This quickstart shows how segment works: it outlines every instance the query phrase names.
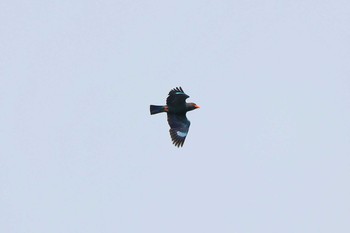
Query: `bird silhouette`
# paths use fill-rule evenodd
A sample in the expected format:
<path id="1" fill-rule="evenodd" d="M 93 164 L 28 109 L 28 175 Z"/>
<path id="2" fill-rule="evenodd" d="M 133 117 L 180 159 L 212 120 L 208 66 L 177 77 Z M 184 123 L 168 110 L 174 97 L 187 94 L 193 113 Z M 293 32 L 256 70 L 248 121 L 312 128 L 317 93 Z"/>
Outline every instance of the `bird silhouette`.
<path id="1" fill-rule="evenodd" d="M 160 113 L 165 112 L 167 113 L 167 118 L 170 129 L 169 131 L 173 144 L 178 147 L 182 147 L 188 133 L 190 125 L 190 121 L 187 119 L 186 114 L 189 111 L 196 109 L 200 107 L 194 103 L 187 103 L 185 100 L 190 97 L 185 93 L 181 87 L 176 87 L 170 91 L 166 100 L 166 105 L 150 105 L 150 111 L 151 115 Z"/>

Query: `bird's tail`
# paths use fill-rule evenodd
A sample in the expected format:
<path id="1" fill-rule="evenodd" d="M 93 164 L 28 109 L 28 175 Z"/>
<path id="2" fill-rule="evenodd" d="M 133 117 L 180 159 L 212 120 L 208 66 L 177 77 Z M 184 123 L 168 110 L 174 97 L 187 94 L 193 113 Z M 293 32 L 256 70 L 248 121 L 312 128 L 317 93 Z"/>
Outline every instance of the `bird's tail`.
<path id="1" fill-rule="evenodd" d="M 163 112 L 166 112 L 166 106 L 160 106 L 154 105 L 150 105 L 150 111 L 151 115 Z"/>

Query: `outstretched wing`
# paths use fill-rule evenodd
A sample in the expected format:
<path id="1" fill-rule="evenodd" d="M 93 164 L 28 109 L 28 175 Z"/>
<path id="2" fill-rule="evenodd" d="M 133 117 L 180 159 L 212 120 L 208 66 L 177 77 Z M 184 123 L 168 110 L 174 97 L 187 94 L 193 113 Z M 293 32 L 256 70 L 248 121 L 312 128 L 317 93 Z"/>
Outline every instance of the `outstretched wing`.
<path id="1" fill-rule="evenodd" d="M 187 118 L 185 114 L 180 114 L 182 115 L 168 113 L 168 121 L 170 128 L 169 132 L 174 145 L 178 147 L 183 146 L 184 142 L 189 130 L 190 125 L 190 121 Z"/>
<path id="2" fill-rule="evenodd" d="M 180 105 L 185 104 L 185 100 L 190 97 L 188 95 L 184 93 L 183 89 L 180 87 L 178 87 L 173 89 L 169 92 L 169 96 L 167 97 L 166 104 L 169 106 L 175 106 L 175 107 Z"/>

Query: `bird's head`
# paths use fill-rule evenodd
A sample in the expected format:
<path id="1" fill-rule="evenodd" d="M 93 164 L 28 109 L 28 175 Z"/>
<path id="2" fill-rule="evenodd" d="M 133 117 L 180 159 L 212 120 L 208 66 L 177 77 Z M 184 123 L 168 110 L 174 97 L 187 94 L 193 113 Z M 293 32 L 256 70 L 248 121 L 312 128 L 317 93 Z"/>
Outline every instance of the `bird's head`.
<path id="1" fill-rule="evenodd" d="M 199 106 L 194 103 L 186 103 L 187 112 L 188 111 L 190 111 L 196 109 L 201 107 Z"/>

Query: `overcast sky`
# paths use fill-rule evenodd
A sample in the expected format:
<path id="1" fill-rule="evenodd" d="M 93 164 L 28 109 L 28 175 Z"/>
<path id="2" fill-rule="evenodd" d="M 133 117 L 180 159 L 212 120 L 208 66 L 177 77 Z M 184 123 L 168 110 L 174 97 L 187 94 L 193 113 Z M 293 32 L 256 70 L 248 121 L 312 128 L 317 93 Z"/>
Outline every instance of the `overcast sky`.
<path id="1" fill-rule="evenodd" d="M 284 1 L 280 0 L 192 1 L 123 1 L 107 0 L 47 1 L 1 0 L 0 8 L 0 233 L 101 233 L 108 232 L 196 233 L 309 233 L 350 233 L 350 2 L 343 0 L 322 0 Z M 189 96 L 188 100 L 202 107 L 187 114 L 192 125 L 183 148 L 172 146 L 165 114 L 149 116 L 149 104 L 164 104 L 169 90 L 180 85 Z"/>

